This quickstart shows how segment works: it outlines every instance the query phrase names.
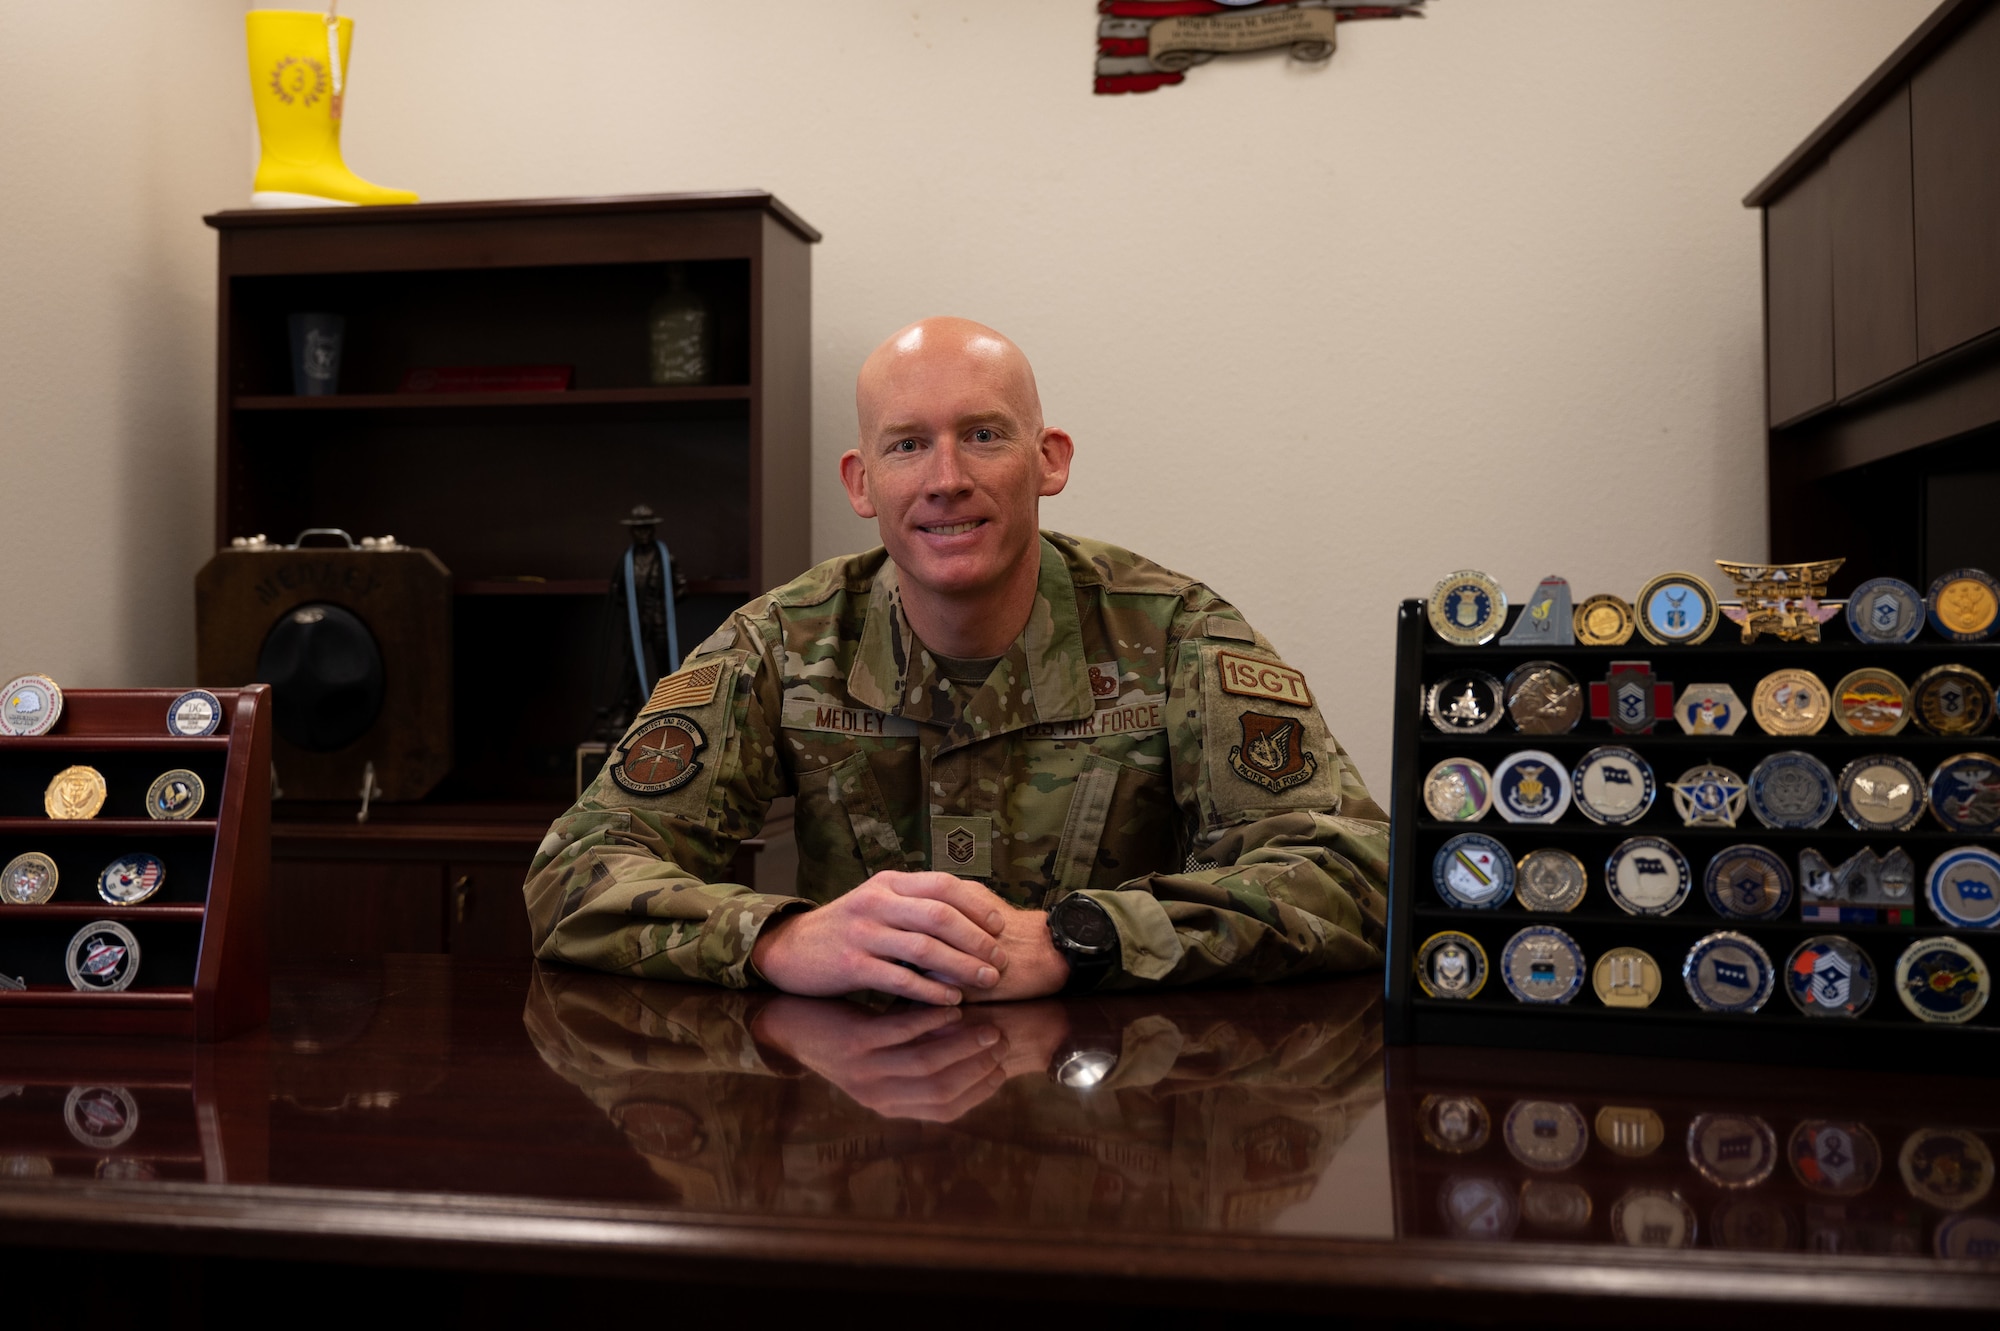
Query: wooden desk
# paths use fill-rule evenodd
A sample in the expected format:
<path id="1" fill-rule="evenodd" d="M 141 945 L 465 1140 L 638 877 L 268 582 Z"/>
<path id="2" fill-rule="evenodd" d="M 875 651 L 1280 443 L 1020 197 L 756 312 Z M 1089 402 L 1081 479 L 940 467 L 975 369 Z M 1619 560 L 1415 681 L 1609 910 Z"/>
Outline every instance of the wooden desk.
<path id="1" fill-rule="evenodd" d="M 270 1031 L 213 1046 L 0 1041 L 0 1240 L 13 1257 L 7 1297 L 14 1325 L 73 1324 L 78 1293 L 114 1274 L 119 1291 L 191 1320 L 244 1304 L 362 1318 L 416 1298 L 443 1321 L 591 1315 L 629 1306 L 740 1317 L 753 1305 L 822 1318 L 858 1294 L 891 1292 L 901 1316 L 987 1326 L 1058 1308 L 1094 1325 L 1213 1322 L 1218 1309 L 1288 1316 L 1690 1324 L 1769 1318 L 1774 1303 L 1816 1304 L 1815 1321 L 1871 1321 L 1887 1310 L 2000 1307 L 2000 1260 L 1939 1260 L 1930 1249 L 1944 1220 L 1960 1235 L 2000 1234 L 1994 1083 L 1971 1079 L 1862 1080 L 1733 1066 L 1429 1049 L 1381 1054 L 1377 980 L 972 1009 L 943 1033 L 896 1046 L 927 1015 L 634 982 L 518 963 L 400 956 L 279 972 Z M 1813 1193 L 1784 1159 L 1795 1126 L 1824 1119 L 1863 1123 L 1880 1149 L 1875 1179 L 1850 1198 Z M 1762 1121 L 1775 1162 L 1750 1187 L 1719 1186 L 1689 1161 L 1689 1132 L 1706 1113 Z M 1898 1159 L 1909 1136 L 1968 1129 L 1967 1168 L 1985 1152 L 1983 1185 L 1961 1170 L 1954 1212 L 1912 1196 Z M 1691 1247 L 1659 1250 L 1613 1242 L 1609 1215 L 1631 1189 L 1679 1195 L 1697 1218 Z M 1645 1156 L 1618 1155 L 1595 1127 L 1573 1167 L 1558 1168 L 1567 1105 L 1587 1124 L 1608 1104 L 1656 1113 L 1660 1140 Z M 1470 1177 L 1517 1201 L 1504 1225 L 1442 1207 L 1448 1182 Z M 1590 1212 L 1571 1233 L 1548 1225 L 1548 1183 L 1588 1196 Z M 1055 1083 L 1043 1069 L 1064 1055 L 1108 1075 L 1088 1092 Z M 1724 1146 L 1731 1168 L 1757 1173 L 1757 1160 Z M 873 1067 L 858 1048 L 888 1041 Z"/>

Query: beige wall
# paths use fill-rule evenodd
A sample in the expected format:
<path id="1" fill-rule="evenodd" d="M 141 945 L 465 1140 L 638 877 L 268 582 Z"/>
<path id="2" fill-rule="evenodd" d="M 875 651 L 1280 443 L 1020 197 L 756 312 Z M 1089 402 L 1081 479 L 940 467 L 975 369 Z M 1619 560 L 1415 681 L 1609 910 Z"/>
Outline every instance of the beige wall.
<path id="1" fill-rule="evenodd" d="M 1258 57 L 1194 70 L 1186 85 L 1139 98 L 1090 95 L 1095 13 L 1090 0 L 571 0 L 349 0 L 356 29 L 347 129 L 350 166 L 433 199 L 768 187 L 816 225 L 815 551 L 829 555 L 873 542 L 841 500 L 832 469 L 852 430 L 850 376 L 867 347 L 899 324 L 932 311 L 964 312 L 1009 330 L 1037 361 L 1050 416 L 1081 441 L 1072 491 L 1047 506 L 1048 525 L 1118 541 L 1204 578 L 1241 605 L 1310 677 L 1371 782 L 1387 786 L 1393 603 L 1468 563 L 1498 574 L 1517 596 L 1557 570 L 1585 594 L 1762 548 L 1758 222 L 1737 200 L 1922 18 L 1931 0 L 1439 0 L 1426 21 L 1349 24 L 1327 68 Z M 123 5 L 29 6 L 0 7 L 0 149 L 12 169 L 0 246 L 12 297 L 0 309 L 0 407 L 25 521 L 0 532 L 9 661 L 86 684 L 182 679 L 191 660 L 189 577 L 206 553 L 211 248 L 195 214 L 243 200 L 246 111 L 236 4 Z"/>

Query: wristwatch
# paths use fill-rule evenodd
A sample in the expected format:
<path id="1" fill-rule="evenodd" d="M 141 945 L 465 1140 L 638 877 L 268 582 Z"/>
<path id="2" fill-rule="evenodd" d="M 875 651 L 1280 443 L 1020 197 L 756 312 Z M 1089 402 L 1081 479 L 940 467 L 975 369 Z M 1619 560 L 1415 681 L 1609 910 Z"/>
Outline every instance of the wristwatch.
<path id="1" fill-rule="evenodd" d="M 1056 903 L 1047 916 L 1047 924 L 1053 945 L 1069 964 L 1070 974 L 1061 992 L 1067 995 L 1087 992 L 1095 988 L 1114 967 L 1120 955 L 1120 941 L 1116 925 L 1104 907 L 1093 898 L 1081 892 L 1073 892 Z"/>

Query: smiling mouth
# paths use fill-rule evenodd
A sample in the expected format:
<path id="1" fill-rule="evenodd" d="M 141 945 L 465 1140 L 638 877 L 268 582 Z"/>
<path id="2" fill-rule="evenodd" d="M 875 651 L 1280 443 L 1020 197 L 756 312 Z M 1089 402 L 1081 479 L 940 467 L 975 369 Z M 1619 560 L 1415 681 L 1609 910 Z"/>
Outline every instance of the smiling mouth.
<path id="1" fill-rule="evenodd" d="M 928 534 L 936 536 L 953 536 L 969 532 L 985 524 L 983 518 L 949 524 L 924 525 L 919 528 Z"/>

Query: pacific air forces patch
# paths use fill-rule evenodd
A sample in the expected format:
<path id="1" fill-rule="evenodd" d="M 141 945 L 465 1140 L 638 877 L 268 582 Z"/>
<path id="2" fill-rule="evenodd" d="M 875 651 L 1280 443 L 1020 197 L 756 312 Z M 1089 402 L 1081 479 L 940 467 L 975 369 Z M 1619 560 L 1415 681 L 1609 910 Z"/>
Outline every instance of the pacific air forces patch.
<path id="1" fill-rule="evenodd" d="M 1318 757 L 1307 748 L 1305 730 L 1299 718 L 1274 716 L 1247 710 L 1240 715 L 1241 743 L 1231 747 L 1229 759 L 1232 769 L 1240 776 L 1274 792 L 1282 792 L 1311 780 L 1318 770 Z"/>
<path id="2" fill-rule="evenodd" d="M 667 713 L 638 726 L 625 743 L 609 771 L 617 784 L 633 794 L 652 795 L 674 791 L 692 781 L 703 767 L 696 757 L 709 743 L 701 727 L 692 718 L 676 713 Z"/>

